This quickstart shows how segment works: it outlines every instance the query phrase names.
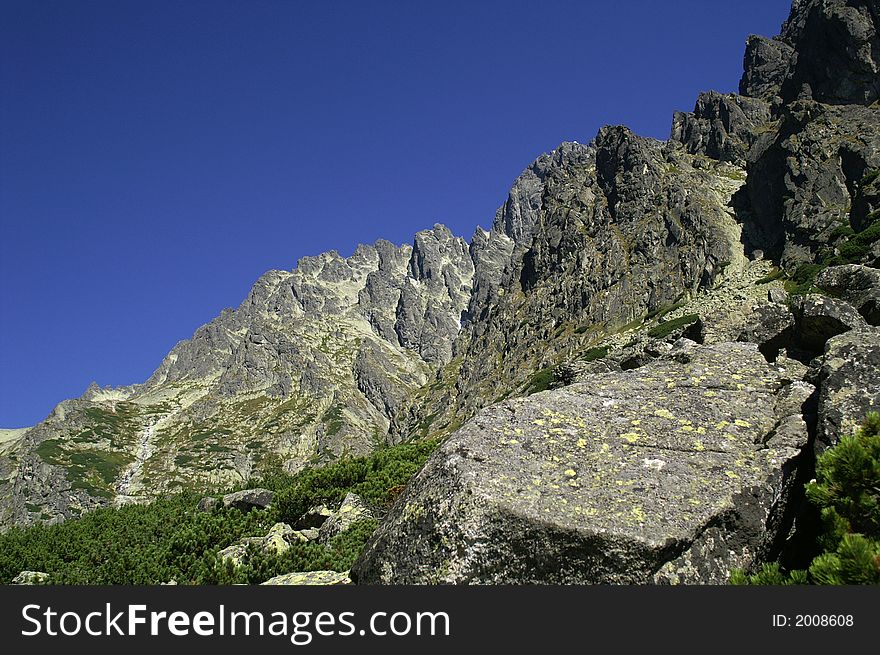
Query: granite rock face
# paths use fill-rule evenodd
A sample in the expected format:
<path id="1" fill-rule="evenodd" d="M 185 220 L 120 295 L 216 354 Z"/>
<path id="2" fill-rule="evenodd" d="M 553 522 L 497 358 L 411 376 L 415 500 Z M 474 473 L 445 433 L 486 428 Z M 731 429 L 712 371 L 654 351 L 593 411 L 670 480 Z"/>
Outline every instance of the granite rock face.
<path id="1" fill-rule="evenodd" d="M 416 234 L 411 246 L 379 241 L 344 257 L 335 251 L 301 259 L 295 269 L 264 274 L 238 308 L 226 310 L 173 349 L 145 384 L 116 389 L 90 387 L 82 397 L 60 403 L 45 421 L 25 431 L 0 431 L 0 525 L 57 522 L 112 503 L 142 502 L 187 488 L 214 494 L 279 467 L 290 473 L 344 456 L 366 454 L 380 444 L 424 437 L 449 438 L 405 490 L 352 572 L 358 582 L 529 582 L 723 583 L 732 567 L 754 568 L 780 553 L 815 453 L 834 443 L 880 401 L 877 323 L 880 195 L 880 110 L 877 103 L 877 3 L 863 0 L 797 0 L 778 38 L 750 37 L 739 94 L 702 93 L 692 112 L 676 113 L 668 142 L 636 136 L 624 126 L 606 127 L 588 144 L 568 142 L 540 157 L 520 174 L 487 230 L 478 227 L 468 244 L 440 224 Z M 241 560 L 250 544 L 276 553 L 295 541 L 326 541 L 371 513 L 351 496 L 340 511 L 317 506 L 299 520 L 231 546 L 226 555 Z M 860 261 L 821 272 L 806 296 L 785 279 L 807 263 L 807 272 L 843 261 Z M 348 582 L 346 573 L 288 573 L 272 583 Z"/>
<path id="2" fill-rule="evenodd" d="M 270 271 L 261 277 L 238 309 L 228 309 L 175 347 L 145 384 L 116 389 L 92 387 L 80 398 L 61 403 L 46 420 L 18 436 L 13 447 L 0 451 L 0 473 L 10 492 L 0 497 L 0 525 L 60 521 L 110 503 L 145 502 L 154 497 L 182 489 L 219 492 L 280 464 L 288 472 L 344 454 L 365 454 L 384 441 L 391 420 L 404 400 L 426 382 L 431 371 L 447 363 L 470 300 L 474 267 L 467 242 L 440 225 L 417 234 L 411 247 L 382 242 L 360 247 L 347 259 L 334 252 L 303 258 L 294 271 Z"/>
<path id="3" fill-rule="evenodd" d="M 880 5 L 874 0 L 796 0 L 793 4 L 790 16 L 783 26 L 780 35 L 772 40 L 754 36 L 748 40 L 744 62 L 745 71 L 739 87 L 742 94 L 772 100 L 777 98 L 789 103 L 802 98 L 829 104 L 855 104 L 868 105 L 880 98 L 880 38 L 877 33 L 880 20 Z"/>
<path id="4" fill-rule="evenodd" d="M 820 391 L 819 400 L 819 420 L 817 434 L 817 450 L 821 451 L 837 443 L 841 437 L 851 434 L 862 421 L 866 413 L 880 411 L 880 329 L 867 326 L 846 332 L 832 338 L 827 342 L 818 373 Z"/>
<path id="5" fill-rule="evenodd" d="M 868 323 L 875 326 L 880 325 L 880 270 L 860 265 L 832 266 L 821 272 L 817 279 L 817 286 L 826 291 L 848 302 L 859 311 Z"/>
<path id="6" fill-rule="evenodd" d="M 859 226 L 866 221 L 860 214 L 861 181 L 880 167 L 880 108 L 853 105 L 833 106 L 804 100 L 782 107 L 777 130 L 764 133 L 749 150 L 747 168 L 748 178 L 741 200 L 743 227 L 747 249 L 759 249 L 788 268 L 817 259 L 825 248 L 834 245 L 835 228 Z M 867 211 L 868 202 L 866 198 L 861 211 Z"/>
<path id="7" fill-rule="evenodd" d="M 671 139 L 683 143 L 690 154 L 702 153 L 711 158 L 744 166 L 749 150 L 758 137 L 758 131 L 771 123 L 771 109 L 769 104 L 761 99 L 732 94 L 724 95 L 714 92 L 701 93 L 692 113 L 676 112 L 673 119 Z"/>
<path id="8" fill-rule="evenodd" d="M 659 360 L 637 370 L 595 376 L 590 382 L 500 403 L 483 411 L 445 442 L 408 486 L 351 571 L 357 583 L 567 583 L 726 582 L 731 566 L 747 567 L 787 533 L 787 500 L 794 491 L 795 470 L 810 437 L 802 408 L 814 390 L 808 383 L 784 381 L 751 343 L 687 348 L 683 357 Z"/>

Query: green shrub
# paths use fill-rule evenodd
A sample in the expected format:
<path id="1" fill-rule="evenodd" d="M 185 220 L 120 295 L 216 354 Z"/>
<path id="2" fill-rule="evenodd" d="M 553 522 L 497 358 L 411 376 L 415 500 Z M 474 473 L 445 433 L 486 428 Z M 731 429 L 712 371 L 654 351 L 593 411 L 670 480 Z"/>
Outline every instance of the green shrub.
<path id="1" fill-rule="evenodd" d="M 700 319 L 699 315 L 693 314 L 689 314 L 678 318 L 661 323 L 655 326 L 648 331 L 648 336 L 656 338 L 663 338 L 669 335 L 677 329 L 691 325 L 695 323 Z"/>
<path id="2" fill-rule="evenodd" d="M 580 360 L 588 362 L 595 361 L 603 358 L 607 356 L 609 352 L 609 346 L 598 346 L 589 349 L 580 356 Z"/>
<path id="3" fill-rule="evenodd" d="M 524 391 L 525 395 L 531 395 L 548 389 L 557 382 L 552 366 L 537 371 L 529 380 L 526 384 Z"/>
<path id="4" fill-rule="evenodd" d="M 305 470 L 290 478 L 277 493 L 274 502 L 280 521 L 294 522 L 312 506 L 323 503 L 335 504 L 341 501 L 347 493 L 354 492 L 375 506 L 386 507 L 393 498 L 393 490 L 400 485 L 405 484 L 424 464 L 439 442 L 431 440 L 402 444 L 380 449 L 368 457 L 344 459 L 323 467 Z"/>
<path id="5" fill-rule="evenodd" d="M 645 317 L 645 321 L 661 317 L 684 306 L 686 302 L 680 301 L 670 305 L 665 305 L 655 309 L 648 313 Z"/>
<path id="6" fill-rule="evenodd" d="M 359 495 L 382 511 L 426 460 L 438 443 L 426 441 L 382 448 L 366 458 L 343 459 L 320 469 L 308 469 L 292 476 L 279 471 L 250 482 L 247 486 L 262 486 L 276 491 L 275 503 L 269 509 L 244 513 L 235 509 L 218 508 L 209 513 L 196 511 L 200 495 L 184 493 L 159 499 L 150 504 L 98 509 L 60 524 L 13 528 L 0 536 L 0 584 L 7 583 L 23 569 L 47 572 L 53 584 L 158 584 L 173 579 L 182 584 L 228 584 L 242 582 L 258 582 L 281 573 L 325 569 L 344 571 L 350 567 L 376 526 L 376 521 L 362 521 L 333 539 L 327 546 L 313 543 L 292 544 L 291 549 L 280 556 L 253 552 L 246 566 L 236 568 L 216 558 L 219 550 L 249 536 L 263 536 L 277 520 L 294 521 L 316 502 L 338 503 L 349 490 Z"/>
<path id="7" fill-rule="evenodd" d="M 755 281 L 755 285 L 760 285 L 769 283 L 780 279 L 785 278 L 785 272 L 778 268 L 774 267 L 774 268 L 768 275 L 761 278 Z"/>
<path id="8" fill-rule="evenodd" d="M 822 521 L 822 530 L 815 540 L 824 552 L 814 558 L 807 571 L 782 572 L 777 563 L 765 565 L 759 573 L 750 576 L 741 571 L 733 571 L 730 580 L 732 584 L 867 584 L 880 585 L 880 414 L 870 413 L 854 435 L 843 437 L 839 443 L 822 454 L 817 460 L 816 479 L 806 486 L 806 497 L 819 509 Z"/>

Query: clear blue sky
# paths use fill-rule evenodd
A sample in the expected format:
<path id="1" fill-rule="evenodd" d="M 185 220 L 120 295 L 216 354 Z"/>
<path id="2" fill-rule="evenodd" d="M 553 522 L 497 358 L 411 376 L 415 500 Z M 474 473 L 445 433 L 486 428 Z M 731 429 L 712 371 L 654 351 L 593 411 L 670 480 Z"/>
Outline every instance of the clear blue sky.
<path id="1" fill-rule="evenodd" d="M 166 0 L 96 1 L 1 0 L 0 5 L 0 427 L 19 427 L 41 421 L 59 400 L 80 395 L 91 381 L 113 386 L 144 381 L 171 347 L 228 306 L 237 306 L 259 274 L 271 268 L 291 269 L 299 257 L 335 248 L 347 256 L 359 242 L 410 242 L 413 233 L 441 221 L 468 239 L 478 223 L 487 226 L 514 178 L 537 156 L 566 140 L 589 141 L 603 124 L 625 124 L 644 135 L 667 139 L 673 110 L 691 110 L 699 90 L 736 91 L 745 40 L 749 33 L 776 34 L 789 9 L 789 0 L 659 1 L 399 2 Z"/>

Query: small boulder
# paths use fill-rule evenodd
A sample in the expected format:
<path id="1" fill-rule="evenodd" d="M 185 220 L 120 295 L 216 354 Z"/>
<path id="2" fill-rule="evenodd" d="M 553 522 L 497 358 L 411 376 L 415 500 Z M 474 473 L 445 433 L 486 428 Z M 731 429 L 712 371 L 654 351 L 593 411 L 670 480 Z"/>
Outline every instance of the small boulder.
<path id="1" fill-rule="evenodd" d="M 200 512 L 210 513 L 219 505 L 219 501 L 213 497 L 209 496 L 201 499 L 197 506 L 197 510 Z"/>
<path id="2" fill-rule="evenodd" d="M 313 541 L 318 539 L 320 533 L 318 529 L 304 529 L 296 531 L 296 533 L 302 541 Z"/>
<path id="3" fill-rule="evenodd" d="M 263 585 L 282 585 L 289 586 L 312 585 L 316 586 L 335 585 L 346 585 L 353 584 L 347 572 L 325 571 L 296 572 L 280 575 L 272 578 L 260 584 Z"/>
<path id="4" fill-rule="evenodd" d="M 323 504 L 319 504 L 312 507 L 297 520 L 294 527 L 298 530 L 319 529 L 327 519 L 333 514 L 332 510 Z"/>
<path id="5" fill-rule="evenodd" d="M 239 543 L 226 547 L 218 552 L 218 558 L 223 561 L 230 560 L 236 567 L 242 565 L 246 556 L 247 546 L 245 543 Z"/>
<path id="6" fill-rule="evenodd" d="M 821 288 L 839 297 L 853 305 L 866 320 L 870 324 L 875 326 L 880 325 L 880 270 L 857 264 L 830 267 L 822 271 L 817 278 L 816 284 Z"/>
<path id="7" fill-rule="evenodd" d="M 16 585 L 45 585 L 49 584 L 49 573 L 26 570 L 21 572 L 13 578 L 11 584 Z"/>
<path id="8" fill-rule="evenodd" d="M 235 508 L 245 512 L 255 509 L 264 509 L 270 505 L 275 494 L 270 490 L 258 488 L 239 491 L 225 495 L 222 500 L 224 507 L 229 508 Z"/>
<path id="9" fill-rule="evenodd" d="M 359 521 L 373 518 L 372 512 L 358 495 L 352 493 L 348 493 L 337 511 L 323 523 L 319 531 L 319 539 L 322 543 L 326 543 L 335 536 L 343 532 Z"/>
<path id="10" fill-rule="evenodd" d="M 794 316 L 788 307 L 784 304 L 773 302 L 763 302 L 753 308 L 753 319 L 751 323 L 742 329 L 736 339 L 737 341 L 757 344 L 760 350 L 769 361 L 775 361 L 780 351 L 791 344 L 793 330 L 795 323 Z"/>
<path id="11" fill-rule="evenodd" d="M 853 329 L 867 326 L 864 318 L 850 305 L 844 301 L 816 294 L 809 294 L 800 299 L 795 311 L 795 319 L 796 323 L 795 334 L 798 344 L 806 350 L 821 353 L 827 341 L 833 337 Z"/>

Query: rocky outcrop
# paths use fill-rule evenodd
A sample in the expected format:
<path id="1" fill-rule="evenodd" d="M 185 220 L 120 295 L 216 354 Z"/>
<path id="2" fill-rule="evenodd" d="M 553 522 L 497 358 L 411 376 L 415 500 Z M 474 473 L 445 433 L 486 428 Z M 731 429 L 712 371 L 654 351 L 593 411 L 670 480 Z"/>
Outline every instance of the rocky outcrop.
<path id="1" fill-rule="evenodd" d="M 318 537 L 321 542 L 326 544 L 335 536 L 344 532 L 358 522 L 374 518 L 371 510 L 357 494 L 348 493 L 343 500 L 339 508 L 321 524 Z"/>
<path id="2" fill-rule="evenodd" d="M 751 97 L 764 99 L 768 101 L 780 100 L 781 89 L 787 75 L 794 53 L 794 48 L 782 38 L 769 39 L 752 34 L 747 40 L 744 58 L 744 72 L 739 85 L 740 94 Z"/>
<path id="3" fill-rule="evenodd" d="M 859 265 L 830 266 L 819 274 L 816 282 L 817 286 L 829 293 L 846 301 L 858 310 L 868 323 L 875 326 L 880 325 L 880 270 Z"/>
<path id="4" fill-rule="evenodd" d="M 810 262 L 825 254 L 824 249 L 834 245 L 836 229 L 850 226 L 853 220 L 854 199 L 859 196 L 859 184 L 866 175 L 880 167 L 880 108 L 856 106 L 830 106 L 808 101 L 802 101 L 783 107 L 777 131 L 766 133 L 755 142 L 748 155 L 747 182 L 740 200 L 746 249 L 757 249 L 791 269 L 801 263 Z"/>
<path id="5" fill-rule="evenodd" d="M 795 482 L 798 463 L 810 437 L 802 408 L 814 390 L 808 383 L 784 381 L 752 344 L 722 344 L 714 346 L 684 348 L 675 358 L 657 361 L 637 370 L 595 376 L 592 381 L 497 404 L 479 414 L 443 444 L 411 482 L 352 569 L 352 578 L 359 583 L 725 583 L 731 567 L 749 567 L 772 555 L 789 528 L 789 500 L 799 492 Z"/>
<path id="6" fill-rule="evenodd" d="M 690 154 L 704 154 L 711 158 L 744 166 L 749 150 L 758 137 L 758 132 L 766 127 L 771 121 L 770 105 L 763 100 L 734 94 L 724 95 L 714 92 L 700 93 L 693 113 L 675 112 L 673 120 L 671 139 L 682 143 Z"/>
<path id="7" fill-rule="evenodd" d="M 865 321 L 857 311 L 850 305 L 842 301 L 814 294 L 799 298 L 794 308 L 795 328 L 793 335 L 794 340 L 800 347 L 809 352 L 821 352 L 828 340 L 835 336 L 854 329 L 859 329 L 866 325 Z"/>
<path id="8" fill-rule="evenodd" d="M 844 436 L 851 434 L 869 412 L 880 410 L 880 329 L 866 326 L 859 329 L 854 329 L 834 337 L 827 342 L 817 375 L 820 390 L 818 412 L 817 449 L 821 451 L 835 444 Z"/>
<path id="9" fill-rule="evenodd" d="M 783 27 L 782 36 L 794 46 L 794 52 L 780 92 L 784 100 L 789 101 L 806 98 L 829 104 L 857 104 L 868 105 L 880 99 L 880 37 L 877 32 L 880 25 L 880 5 L 874 0 L 808 0 L 794 3 L 791 15 Z"/>
<path id="10" fill-rule="evenodd" d="M 0 498 L 0 526 L 62 520 L 100 506 L 126 501 L 145 502 L 156 496 L 184 489 L 215 491 L 237 485 L 281 464 L 288 472 L 344 454 L 367 454 L 380 442 L 405 399 L 426 381 L 429 371 L 447 362 L 470 300 L 474 267 L 467 243 L 440 225 L 417 234 L 412 246 L 396 246 L 384 241 L 358 248 L 348 259 L 333 251 L 301 260 L 293 271 L 270 271 L 260 278 L 239 308 L 227 310 L 172 350 L 146 384 L 116 389 L 90 388 L 82 398 L 61 403 L 50 417 L 0 453 L 0 477 L 12 492 Z"/>
<path id="11" fill-rule="evenodd" d="M 248 489 L 228 494 L 223 496 L 222 501 L 224 507 L 237 509 L 246 512 L 255 509 L 266 509 L 271 503 L 275 494 L 271 490 L 259 488 Z"/>
<path id="12" fill-rule="evenodd" d="M 809 99 L 828 104 L 855 104 L 868 105 L 880 98 L 880 38 L 877 33 L 880 22 L 880 7 L 875 0 L 797 0 L 793 5 L 790 16 L 783 26 L 780 36 L 771 40 L 754 36 L 748 39 L 744 63 L 745 72 L 740 83 L 740 92 L 750 96 L 790 102 L 800 99 Z"/>

